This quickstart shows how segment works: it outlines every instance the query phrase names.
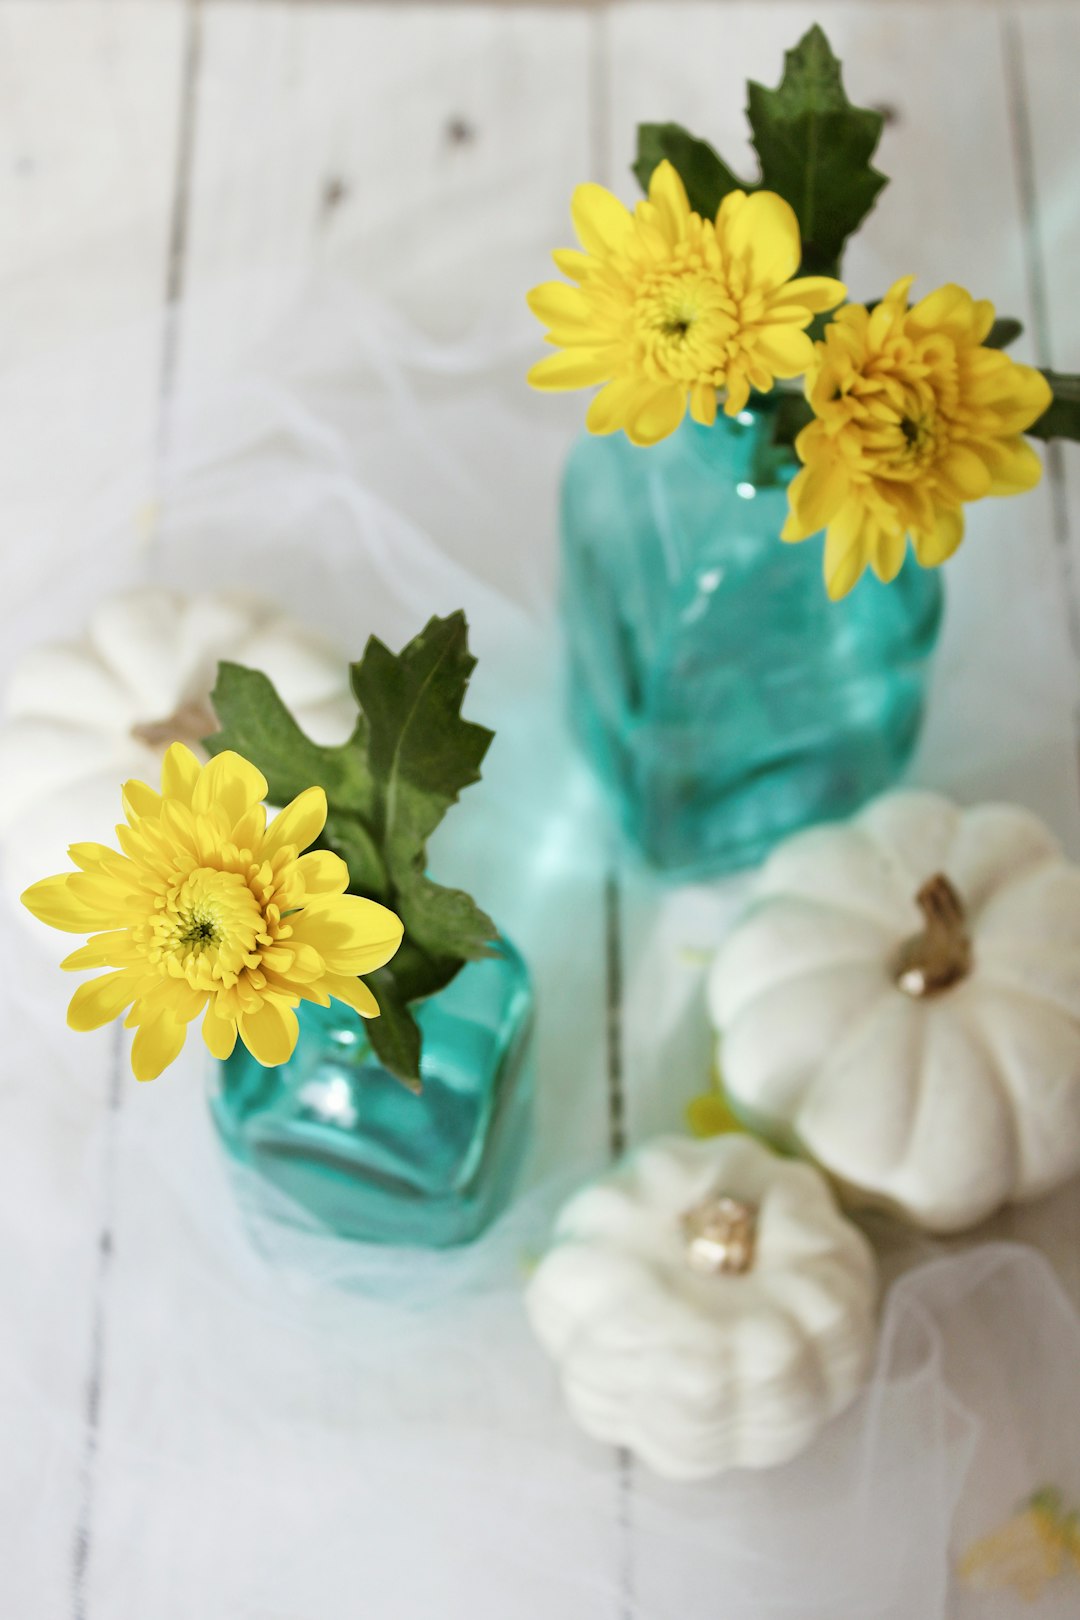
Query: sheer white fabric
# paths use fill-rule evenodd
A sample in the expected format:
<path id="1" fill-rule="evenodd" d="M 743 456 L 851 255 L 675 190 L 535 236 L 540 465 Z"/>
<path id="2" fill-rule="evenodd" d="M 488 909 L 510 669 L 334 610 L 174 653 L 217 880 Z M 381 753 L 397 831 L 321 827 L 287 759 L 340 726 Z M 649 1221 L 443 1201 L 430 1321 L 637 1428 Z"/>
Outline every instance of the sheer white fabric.
<path id="1" fill-rule="evenodd" d="M 211 1130 L 202 1093 L 206 1059 L 195 1040 L 162 1081 L 135 1088 L 121 1035 L 70 1035 L 56 957 L 4 919 L 0 935 L 5 1040 L 0 1091 L 0 1409 L 5 1440 L 0 1475 L 4 1613 L 42 1620 L 71 1613 L 71 1583 L 86 1583 L 95 1620 L 331 1620 L 405 1620 L 436 1613 L 502 1620 L 592 1620 L 604 1614 L 659 1620 L 962 1620 L 1014 1614 L 1013 1596 L 969 1598 L 950 1578 L 956 1553 L 1003 1521 L 1032 1490 L 1053 1483 L 1080 1504 L 1076 1411 L 1080 1323 L 1036 1254 L 1000 1246 L 932 1259 L 900 1279 L 887 1296 L 874 1381 L 855 1407 L 790 1467 L 693 1488 L 666 1486 L 575 1433 L 521 1309 L 520 1286 L 562 1196 L 605 1157 L 602 893 L 609 826 L 565 735 L 552 628 L 554 481 L 571 420 L 521 390 L 526 331 L 438 347 L 336 287 L 312 289 L 278 340 L 231 377 L 209 375 L 174 401 L 162 453 L 135 417 L 99 412 L 82 460 L 48 479 L 48 410 L 28 422 L 26 402 L 62 385 L 85 398 L 90 374 L 120 375 L 132 332 L 0 383 L 0 422 L 23 452 L 3 469 L 0 499 L 24 538 L 2 558 L 11 635 L 3 660 L 39 638 L 77 630 L 89 598 L 136 579 L 256 589 L 324 627 L 355 657 L 372 630 L 396 645 L 430 613 L 466 606 L 480 663 L 468 709 L 499 732 L 482 783 L 449 820 L 431 855 L 438 875 L 471 887 L 525 952 L 536 974 L 540 1007 L 537 1135 L 521 1199 L 477 1246 L 450 1255 L 364 1250 L 273 1219 L 262 1189 L 229 1167 Z M 184 317 L 207 354 L 240 288 Z M 1080 1581 L 1061 1576 L 1038 1613 L 1076 1615 Z"/>

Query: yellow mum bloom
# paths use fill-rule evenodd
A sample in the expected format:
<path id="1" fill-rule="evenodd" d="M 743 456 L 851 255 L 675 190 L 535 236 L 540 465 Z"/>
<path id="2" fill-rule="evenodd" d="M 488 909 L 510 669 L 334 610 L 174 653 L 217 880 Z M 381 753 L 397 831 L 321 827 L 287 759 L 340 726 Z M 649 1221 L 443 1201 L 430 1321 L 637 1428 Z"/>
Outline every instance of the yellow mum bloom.
<path id="1" fill-rule="evenodd" d="M 202 1034 L 211 1054 L 222 1060 L 232 1052 L 238 1034 L 257 1061 L 271 1067 L 289 1059 L 299 1037 L 295 1009 L 302 999 L 327 1006 L 332 996 L 366 1017 L 378 1016 L 378 1002 L 356 975 L 373 971 L 392 958 L 402 938 L 402 922 L 382 905 L 346 893 L 349 871 L 338 855 L 322 850 L 301 854 L 323 830 L 328 807 L 322 788 L 310 787 L 266 825 L 267 783 L 259 771 L 236 753 L 224 752 L 203 766 L 183 744 L 173 744 L 164 758 L 160 794 L 144 783 L 129 780 L 122 790 L 127 824 L 116 827 L 121 853 L 101 844 L 77 844 L 68 851 L 79 871 L 45 879 L 24 892 L 23 903 L 42 921 L 64 931 L 95 936 L 63 962 L 64 969 L 108 968 L 112 970 L 79 986 L 68 1008 L 68 1026 L 80 1031 L 98 1028 L 130 1008 L 125 1025 L 136 1028 L 131 1064 L 137 1080 L 153 1079 L 178 1056 L 191 1021 L 203 1013 Z"/>
<path id="2" fill-rule="evenodd" d="M 572 218 L 584 251 L 556 251 L 555 264 L 578 285 L 546 282 L 529 294 L 529 307 L 548 328 L 547 340 L 564 351 L 533 366 L 528 381 L 539 389 L 566 390 L 607 383 L 591 403 L 586 424 L 597 435 L 623 429 L 634 444 L 650 446 L 676 430 L 688 403 L 694 420 L 709 426 L 715 421 L 718 390 L 727 389 L 726 414 L 735 415 L 746 406 L 751 389 L 768 392 L 775 379 L 801 376 L 813 359 L 813 346 L 805 331 L 815 314 L 831 309 L 846 296 L 842 282 L 822 276 L 792 280 L 802 256 L 797 219 L 790 205 L 773 192 L 732 192 L 722 201 L 714 223 L 692 212 L 678 171 L 666 160 L 654 170 L 647 199 L 631 213 L 611 192 L 596 184 L 579 185 L 572 200 Z"/>
<path id="3" fill-rule="evenodd" d="M 907 296 L 914 277 L 900 279 L 874 310 L 848 305 L 831 320 L 806 377 L 806 394 L 817 418 L 799 434 L 795 447 L 804 465 L 789 487 L 790 514 L 782 538 L 799 542 L 826 527 L 825 580 L 831 598 L 845 596 L 869 565 L 884 582 L 894 579 L 903 562 L 908 536 L 922 567 L 937 567 L 958 548 L 964 533 L 962 504 L 985 496 L 1020 493 L 1034 487 L 1041 474 L 1041 459 L 1021 434 L 1050 406 L 1051 388 L 1041 373 L 983 345 L 994 318 L 994 307 L 954 284 L 943 286 L 909 309 Z"/>

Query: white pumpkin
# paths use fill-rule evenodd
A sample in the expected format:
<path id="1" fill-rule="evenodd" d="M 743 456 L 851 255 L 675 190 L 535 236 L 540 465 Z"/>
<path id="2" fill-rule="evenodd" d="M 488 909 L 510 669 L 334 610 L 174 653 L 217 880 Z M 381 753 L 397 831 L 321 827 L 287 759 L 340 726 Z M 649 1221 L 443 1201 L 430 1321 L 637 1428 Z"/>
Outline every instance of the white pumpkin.
<path id="1" fill-rule="evenodd" d="M 6 718 L 0 730 L 0 829 L 3 890 L 32 928 L 38 927 L 16 900 L 31 881 L 67 868 L 67 846 L 74 841 L 113 842 L 121 782 L 131 777 L 155 781 L 166 746 L 179 739 L 201 753 L 200 740 L 217 728 L 209 701 L 219 659 L 228 658 L 267 672 L 301 724 L 317 741 L 341 741 L 348 734 L 350 709 L 346 662 L 318 636 L 258 601 L 231 595 L 186 596 L 164 589 L 146 587 L 105 600 L 93 613 L 83 643 L 36 647 L 15 667 L 5 696 Z"/>
<path id="2" fill-rule="evenodd" d="M 782 1463 L 804 1448 L 827 1422 L 851 1401 L 865 1379 L 875 1337 L 875 1276 L 872 1255 L 863 1237 L 838 1211 L 824 1179 L 807 1164 L 782 1160 L 748 1136 L 726 1135 L 703 1141 L 673 1137 L 656 1139 L 568 1202 L 557 1221 L 555 1243 L 530 1280 L 526 1300 L 533 1329 L 558 1366 L 562 1390 L 574 1418 L 594 1438 L 627 1447 L 661 1475 L 694 1481 L 734 1466 L 759 1467 Z"/>
<path id="3" fill-rule="evenodd" d="M 731 1108 L 751 1128 L 818 1161 L 853 1200 L 886 1207 L 923 1228 L 943 1232 L 965 1229 L 1008 1202 L 1038 1197 L 1080 1169 L 1080 869 L 1064 860 L 1057 841 L 1034 814 L 995 804 L 964 811 L 934 793 L 904 792 L 880 798 L 847 825 L 814 829 L 788 840 L 763 866 L 749 912 L 729 937 L 711 969 L 707 998 L 720 1039 L 719 1064 Z"/>

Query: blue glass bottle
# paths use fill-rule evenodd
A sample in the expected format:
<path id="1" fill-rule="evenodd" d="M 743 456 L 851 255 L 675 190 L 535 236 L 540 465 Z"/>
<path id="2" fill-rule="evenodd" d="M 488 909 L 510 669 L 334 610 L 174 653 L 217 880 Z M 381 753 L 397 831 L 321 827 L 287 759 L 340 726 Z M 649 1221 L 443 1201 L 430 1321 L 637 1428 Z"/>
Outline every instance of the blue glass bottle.
<path id="1" fill-rule="evenodd" d="M 737 868 L 759 860 L 779 838 L 810 822 L 844 816 L 895 779 L 910 756 L 920 727 L 930 658 L 938 635 L 943 599 L 939 575 L 908 561 L 896 581 L 887 587 L 868 574 L 841 603 L 829 602 L 822 581 L 822 540 L 792 545 L 779 541 L 796 462 L 771 444 L 773 400 L 760 400 L 733 420 L 720 416 L 712 429 L 688 421 L 670 438 L 644 451 L 621 435 L 582 437 L 569 459 L 563 487 L 563 606 L 575 726 L 619 806 L 626 829 L 655 865 L 682 876 Z"/>
<path id="2" fill-rule="evenodd" d="M 414 1009 L 422 1031 L 422 1092 L 417 1096 L 391 1077 L 373 1054 L 362 1018 L 335 1001 L 326 1009 L 305 1002 L 299 1011 L 300 1037 L 292 1059 L 278 1068 L 262 1068 L 239 1042 L 231 1058 L 216 1066 L 211 1091 L 211 1112 L 229 1149 L 332 1233 L 365 1241 L 444 1247 L 474 1238 L 508 1200 L 527 1139 L 532 1087 L 529 1055 L 533 1001 L 526 965 L 511 944 L 501 940 L 494 956 L 465 965 L 449 986 Z"/>

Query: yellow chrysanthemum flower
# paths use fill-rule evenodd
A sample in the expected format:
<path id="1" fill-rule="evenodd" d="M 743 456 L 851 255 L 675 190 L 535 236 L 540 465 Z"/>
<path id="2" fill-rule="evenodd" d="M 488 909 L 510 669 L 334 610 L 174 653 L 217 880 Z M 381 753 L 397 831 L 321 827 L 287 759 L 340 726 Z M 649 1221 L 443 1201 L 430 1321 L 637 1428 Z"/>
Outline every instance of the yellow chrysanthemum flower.
<path id="1" fill-rule="evenodd" d="M 24 892 L 23 901 L 40 920 L 63 931 L 95 936 L 62 963 L 65 969 L 107 968 L 112 970 L 79 986 L 68 1008 L 69 1027 L 82 1031 L 98 1028 L 129 1009 L 126 1026 L 136 1028 L 131 1063 L 137 1080 L 154 1079 L 181 1051 L 189 1023 L 202 1013 L 204 1042 L 217 1059 L 229 1057 L 238 1035 L 258 1062 L 271 1067 L 288 1060 L 299 1036 L 295 1009 L 303 999 L 327 1006 L 332 996 L 368 1018 L 379 1014 L 375 997 L 356 975 L 373 971 L 393 957 L 402 937 L 402 922 L 384 906 L 346 893 L 349 871 L 338 855 L 322 850 L 301 854 L 323 830 L 327 813 L 326 794 L 316 786 L 301 794 L 267 825 L 264 776 L 237 753 L 224 752 L 203 766 L 183 744 L 174 744 L 164 757 L 160 794 L 142 782 L 128 781 L 122 791 L 127 824 L 116 827 L 121 853 L 102 844 L 74 844 L 68 853 L 79 870 L 45 879 Z"/>
<path id="2" fill-rule="evenodd" d="M 975 1590 L 991 1592 L 1012 1588 L 1028 1603 L 1037 1602 L 1048 1584 L 1058 1578 L 1065 1567 L 1066 1553 L 1076 1557 L 1076 1514 L 1065 1515 L 1060 1492 L 1052 1487 L 1037 1492 L 1011 1520 L 971 1546 L 960 1561 L 958 1572 L 962 1581 Z"/>
<path id="3" fill-rule="evenodd" d="M 528 381 L 539 389 L 566 390 L 607 383 L 591 403 L 586 424 L 597 435 L 623 429 L 634 444 L 650 446 L 677 429 L 689 404 L 693 419 L 708 426 L 715 421 L 718 391 L 727 389 L 726 414 L 733 415 L 745 407 L 751 390 L 769 391 L 775 379 L 800 376 L 813 359 L 813 346 L 805 331 L 815 314 L 834 308 L 846 296 L 842 282 L 822 276 L 792 280 L 802 257 L 798 223 L 792 207 L 775 193 L 733 191 L 723 200 L 713 223 L 691 211 L 683 181 L 667 160 L 654 170 L 647 198 L 632 213 L 611 193 L 595 183 L 578 186 L 572 201 L 572 218 L 584 251 L 556 251 L 555 264 L 578 285 L 549 281 L 530 292 L 529 307 L 549 328 L 547 340 L 564 351 L 537 363 Z"/>
<path id="4" fill-rule="evenodd" d="M 1041 373 L 983 345 L 994 318 L 993 305 L 950 283 L 909 308 L 907 296 L 914 276 L 899 280 L 874 310 L 848 305 L 831 320 L 806 377 L 806 394 L 817 418 L 799 434 L 795 445 L 804 466 L 789 487 L 790 514 L 782 538 L 798 542 L 826 528 L 825 580 L 831 598 L 845 596 L 869 565 L 884 582 L 894 579 L 903 562 L 908 536 L 922 567 L 937 567 L 957 550 L 964 532 L 962 504 L 985 496 L 1020 493 L 1034 487 L 1041 474 L 1041 459 L 1021 434 L 1050 406 L 1051 390 Z"/>

